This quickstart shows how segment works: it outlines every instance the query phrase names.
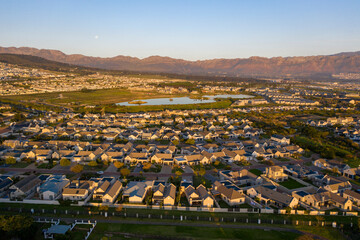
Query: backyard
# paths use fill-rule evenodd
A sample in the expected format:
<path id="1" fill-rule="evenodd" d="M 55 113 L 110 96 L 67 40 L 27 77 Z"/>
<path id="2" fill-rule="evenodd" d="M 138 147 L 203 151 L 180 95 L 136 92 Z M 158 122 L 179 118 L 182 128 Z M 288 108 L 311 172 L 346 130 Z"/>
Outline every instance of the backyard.
<path id="1" fill-rule="evenodd" d="M 288 179 L 288 180 L 281 182 L 279 182 L 280 185 L 286 187 L 288 189 L 294 189 L 304 187 L 306 186 L 302 184 L 295 180 L 291 178 Z"/>

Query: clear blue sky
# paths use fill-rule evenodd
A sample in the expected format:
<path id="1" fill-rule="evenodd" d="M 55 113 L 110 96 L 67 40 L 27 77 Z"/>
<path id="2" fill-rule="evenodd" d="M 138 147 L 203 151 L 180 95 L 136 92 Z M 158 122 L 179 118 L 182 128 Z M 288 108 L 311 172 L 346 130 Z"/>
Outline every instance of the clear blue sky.
<path id="1" fill-rule="evenodd" d="M 0 0 L 0 46 L 24 46 L 60 50 L 68 54 L 78 53 L 93 56 L 110 57 L 118 55 L 125 55 L 143 58 L 153 55 L 167 56 L 192 60 L 216 58 L 240 58 L 254 56 L 297 56 L 329 54 L 345 51 L 360 51 L 360 0 L 354 0 L 226 0 L 160 0 L 112 0 Z"/>

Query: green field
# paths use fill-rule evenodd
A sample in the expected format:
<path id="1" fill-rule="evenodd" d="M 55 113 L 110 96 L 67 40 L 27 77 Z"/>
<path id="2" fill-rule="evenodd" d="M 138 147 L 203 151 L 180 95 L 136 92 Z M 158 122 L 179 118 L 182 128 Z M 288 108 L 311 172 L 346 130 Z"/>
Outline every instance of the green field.
<path id="1" fill-rule="evenodd" d="M 12 104 L 19 104 L 43 110 L 45 109 L 58 110 L 62 107 L 69 107 L 78 112 L 88 111 L 95 112 L 101 112 L 104 106 L 106 112 L 131 112 L 154 111 L 161 111 L 167 109 L 183 110 L 190 109 L 228 108 L 231 104 L 231 101 L 227 99 L 220 100 L 213 103 L 187 104 L 171 105 L 159 105 L 137 106 L 116 106 L 115 103 L 128 102 L 134 100 L 138 100 L 154 98 L 177 97 L 187 96 L 183 94 L 165 94 L 153 92 L 133 91 L 125 89 L 102 89 L 100 90 L 90 90 L 67 92 L 46 93 L 10 96 L 1 96 L 0 101 Z M 96 108 L 85 108 L 90 105 L 91 106 L 96 106 Z"/>
<path id="2" fill-rule="evenodd" d="M 6 96 L 1 97 L 0 99 L 15 101 L 31 102 L 33 103 L 38 102 L 42 102 L 59 105 L 66 105 L 68 104 L 73 105 L 74 103 L 83 104 L 93 105 L 104 104 L 109 104 L 138 99 L 154 98 L 163 97 L 168 97 L 173 95 L 161 94 L 152 92 L 148 92 L 130 91 L 126 89 L 103 89 L 99 90 L 76 91 L 68 92 L 56 92 L 52 93 L 30 94 L 26 95 Z"/>
<path id="3" fill-rule="evenodd" d="M 204 227 L 182 226 L 149 225 L 133 224 L 114 224 L 98 223 L 89 239 L 94 240 L 100 239 L 104 236 L 111 236 L 111 240 L 119 239 L 123 239 L 126 235 L 125 239 L 137 239 L 141 238 L 146 239 L 158 239 L 162 237 L 185 239 L 183 238 L 198 239 L 247 239 L 251 240 L 262 239 L 266 240 L 285 239 L 289 240 L 294 239 L 300 236 L 300 234 L 291 232 L 279 231 L 267 231 L 259 229 L 238 229 L 215 227 Z"/>

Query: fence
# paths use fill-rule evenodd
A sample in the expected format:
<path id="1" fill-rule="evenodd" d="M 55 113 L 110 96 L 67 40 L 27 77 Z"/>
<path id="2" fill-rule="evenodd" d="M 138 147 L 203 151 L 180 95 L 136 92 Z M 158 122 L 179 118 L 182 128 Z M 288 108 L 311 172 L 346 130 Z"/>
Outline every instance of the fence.
<path id="1" fill-rule="evenodd" d="M 151 212 L 146 213 L 142 212 L 138 213 L 134 212 L 118 211 L 93 211 L 85 209 L 83 210 L 68 210 L 56 209 L 57 216 L 63 215 L 64 217 L 89 218 L 96 216 L 125 218 L 138 219 L 155 219 L 185 221 L 221 222 L 228 223 L 258 224 L 296 225 L 317 226 L 332 226 L 336 225 L 336 222 L 330 221 L 311 219 L 313 220 L 300 220 L 286 217 L 284 218 L 279 217 L 276 213 L 284 214 L 282 211 L 272 211 L 276 214 L 266 214 L 260 215 L 256 214 L 250 215 L 246 214 L 242 215 L 233 214 L 219 215 L 212 215 L 196 214 L 196 212 L 188 213 L 164 212 Z M 30 209 L 14 207 L 8 207 L 6 208 L 2 207 L 0 211 L 9 211 L 14 214 L 16 213 L 29 214 L 35 216 L 43 214 L 54 214 L 54 209 Z M 245 209 L 239 209 L 239 211 L 233 211 L 233 213 L 252 213 L 254 212 L 249 212 Z M 357 212 L 349 212 L 343 215 L 346 216 L 357 216 Z M 269 209 L 265 210 L 260 213 L 270 213 Z M 352 223 L 346 223 L 349 225 L 352 227 Z M 38 218 L 37 221 L 41 221 Z"/>
<path id="2" fill-rule="evenodd" d="M 120 207 L 126 209 L 145 209 L 178 211 L 201 212 L 206 212 L 229 213 L 251 213 L 274 214 L 288 214 L 288 212 L 284 209 L 274 210 L 276 209 L 252 208 L 218 208 L 196 207 L 192 207 L 170 206 L 147 205 L 139 204 L 112 204 L 107 206 L 116 208 Z M 55 200 L 51 201 L 41 200 L 33 200 L 13 201 L 9 199 L 0 199 L 0 202 L 7 203 L 17 203 L 38 204 L 59 205 L 59 202 Z M 325 215 L 325 211 L 313 211 L 295 210 L 291 210 L 289 214 L 295 215 Z M 96 207 L 102 206 L 102 203 L 90 203 L 84 204 L 82 201 L 82 204 L 73 204 L 73 206 Z M 340 212 L 341 216 L 358 216 L 358 212 Z M 339 212 L 329 212 L 328 215 L 339 215 Z M 55 208 L 53 213 L 57 213 Z"/>

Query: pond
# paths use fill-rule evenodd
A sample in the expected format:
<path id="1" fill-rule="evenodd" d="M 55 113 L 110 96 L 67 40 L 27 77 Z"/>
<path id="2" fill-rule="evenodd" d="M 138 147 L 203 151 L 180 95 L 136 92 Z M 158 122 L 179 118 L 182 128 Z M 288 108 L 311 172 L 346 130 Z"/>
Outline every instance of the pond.
<path id="1" fill-rule="evenodd" d="M 247 98 L 251 98 L 254 96 L 239 94 L 235 95 L 227 94 L 222 94 L 220 95 L 210 95 L 202 96 L 202 99 L 199 98 L 199 99 L 187 97 L 167 98 L 158 98 L 150 99 L 134 100 L 129 102 L 125 102 L 117 103 L 117 105 L 122 106 L 129 106 L 150 105 L 170 105 L 189 104 L 210 103 L 216 102 L 215 98 L 232 98 L 236 99 Z"/>

